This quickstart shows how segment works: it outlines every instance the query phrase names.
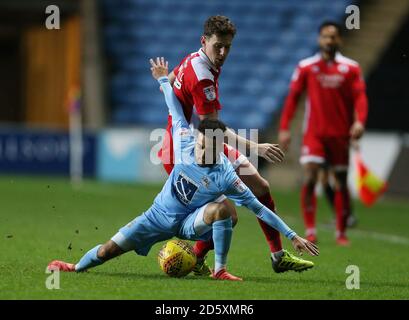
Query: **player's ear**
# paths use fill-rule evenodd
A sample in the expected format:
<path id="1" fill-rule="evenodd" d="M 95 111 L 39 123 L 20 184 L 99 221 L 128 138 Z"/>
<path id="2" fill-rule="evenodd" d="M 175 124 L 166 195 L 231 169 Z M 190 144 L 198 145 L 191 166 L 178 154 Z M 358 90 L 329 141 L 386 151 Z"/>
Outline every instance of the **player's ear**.
<path id="1" fill-rule="evenodd" d="M 207 36 L 203 35 L 201 37 L 201 45 L 204 47 L 206 43 L 206 37 Z"/>

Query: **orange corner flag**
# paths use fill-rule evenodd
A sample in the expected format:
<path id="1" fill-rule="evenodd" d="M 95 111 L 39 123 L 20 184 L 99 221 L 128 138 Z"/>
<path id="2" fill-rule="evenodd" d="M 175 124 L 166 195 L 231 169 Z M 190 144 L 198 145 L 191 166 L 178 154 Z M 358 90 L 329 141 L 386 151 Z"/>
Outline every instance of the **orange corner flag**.
<path id="1" fill-rule="evenodd" d="M 357 184 L 360 200 L 368 207 L 374 204 L 377 199 L 386 191 L 387 187 L 387 183 L 378 177 L 369 170 L 363 162 L 360 152 L 356 152 L 355 159 L 355 164 L 357 171 Z"/>

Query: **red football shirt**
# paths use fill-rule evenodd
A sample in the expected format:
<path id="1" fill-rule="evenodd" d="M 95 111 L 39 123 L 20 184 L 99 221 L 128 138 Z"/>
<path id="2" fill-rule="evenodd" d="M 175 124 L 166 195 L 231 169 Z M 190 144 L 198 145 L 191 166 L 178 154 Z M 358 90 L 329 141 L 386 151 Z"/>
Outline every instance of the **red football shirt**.
<path id="1" fill-rule="evenodd" d="M 221 70 L 213 65 L 201 48 L 200 50 L 185 57 L 182 61 L 173 71 L 176 77 L 173 88 L 175 94 L 183 108 L 186 119 L 190 123 L 192 116 L 194 108 L 197 114 L 201 115 L 208 114 L 221 109 L 221 105 L 219 101 L 218 82 L 218 78 Z M 172 119 L 170 114 L 168 117 L 167 134 L 164 139 L 162 147 L 158 154 L 165 166 L 166 171 L 170 173 L 173 167 L 173 144 L 171 132 L 172 124 Z"/>
<path id="2" fill-rule="evenodd" d="M 216 68 L 210 61 L 201 48 L 199 51 L 191 54 L 184 58 L 182 61 L 173 71 L 176 77 L 173 87 L 175 94 L 183 107 L 186 119 L 190 122 L 194 108 L 196 109 L 196 113 L 200 115 L 209 114 L 216 110 L 220 110 L 221 106 L 219 101 L 218 84 L 218 78 L 220 73 L 220 69 Z"/>
<path id="3" fill-rule="evenodd" d="M 322 57 L 320 52 L 311 57 L 300 61 L 292 77 L 289 93 L 286 100 L 281 118 L 280 125 L 280 130 L 288 130 L 290 122 L 294 115 L 298 99 L 302 92 L 307 89 L 307 97 L 303 128 L 304 134 L 313 134 L 320 137 L 334 137 L 349 136 L 350 129 L 354 121 L 358 120 L 364 124 L 366 122 L 368 106 L 367 99 L 365 92 L 365 83 L 362 77 L 360 68 L 358 63 L 337 53 L 333 61 L 326 62 Z"/>

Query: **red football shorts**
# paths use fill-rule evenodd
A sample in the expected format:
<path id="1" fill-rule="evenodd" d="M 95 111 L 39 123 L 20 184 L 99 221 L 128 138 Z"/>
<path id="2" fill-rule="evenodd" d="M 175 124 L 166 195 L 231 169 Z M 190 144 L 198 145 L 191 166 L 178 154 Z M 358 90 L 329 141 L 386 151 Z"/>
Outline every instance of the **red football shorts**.
<path id="1" fill-rule="evenodd" d="M 350 137 L 318 137 L 314 135 L 305 134 L 303 140 L 300 161 L 301 164 L 311 163 L 310 162 L 322 164 L 327 164 L 337 169 L 348 169 L 349 155 Z"/>

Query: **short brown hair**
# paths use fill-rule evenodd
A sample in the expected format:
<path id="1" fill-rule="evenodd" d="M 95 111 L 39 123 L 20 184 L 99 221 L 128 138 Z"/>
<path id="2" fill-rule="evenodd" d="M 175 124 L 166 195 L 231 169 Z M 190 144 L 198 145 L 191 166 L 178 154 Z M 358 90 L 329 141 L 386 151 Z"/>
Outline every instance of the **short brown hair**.
<path id="1" fill-rule="evenodd" d="M 203 134 L 205 134 L 206 130 L 211 130 L 212 132 L 218 129 L 219 129 L 223 132 L 227 131 L 225 130 L 227 129 L 225 124 L 221 121 L 217 119 L 204 119 L 200 121 L 198 127 L 198 131 L 202 133 Z"/>
<path id="2" fill-rule="evenodd" d="M 228 17 L 219 15 L 215 15 L 217 16 L 212 16 L 207 19 L 204 25 L 204 35 L 208 37 L 211 37 L 214 33 L 217 37 L 218 36 L 232 35 L 234 37 L 236 33 L 236 28 L 232 22 Z"/>

